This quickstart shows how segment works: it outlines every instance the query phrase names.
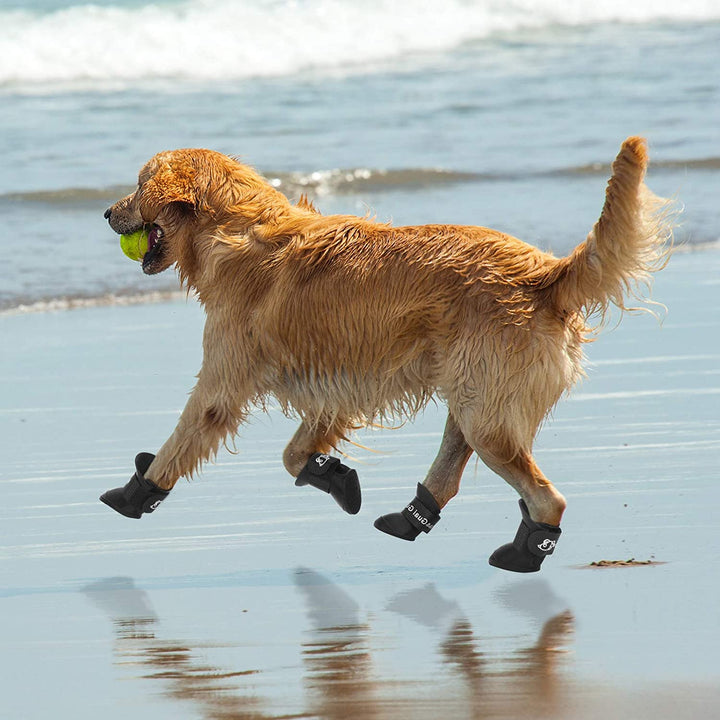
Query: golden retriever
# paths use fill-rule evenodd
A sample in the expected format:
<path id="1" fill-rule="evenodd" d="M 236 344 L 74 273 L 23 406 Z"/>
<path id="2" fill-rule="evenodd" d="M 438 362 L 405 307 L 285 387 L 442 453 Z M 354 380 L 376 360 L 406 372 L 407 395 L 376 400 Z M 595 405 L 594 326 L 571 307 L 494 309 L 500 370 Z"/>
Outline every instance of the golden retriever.
<path id="1" fill-rule="evenodd" d="M 413 417 L 434 395 L 447 404 L 448 414 L 440 449 L 415 499 L 420 516 L 439 518 L 439 511 L 458 491 L 462 472 L 473 451 L 519 493 L 528 532 L 558 527 L 567 502 L 533 461 L 532 446 L 539 426 L 561 396 L 583 376 L 583 346 L 591 332 L 590 317 L 603 318 L 611 303 L 625 310 L 625 299 L 666 262 L 672 238 L 666 204 L 643 185 L 648 155 L 643 137 L 628 137 L 615 160 L 601 216 L 586 239 L 567 257 L 557 258 L 508 235 L 485 227 L 442 225 L 400 227 L 350 215 L 323 216 L 303 197 L 295 206 L 249 166 L 211 150 L 183 149 L 159 153 L 141 169 L 137 189 L 105 212 L 110 225 L 118 234 L 147 229 L 150 246 L 142 261 L 143 272 L 153 275 L 175 265 L 182 283 L 195 291 L 206 312 L 202 365 L 196 385 L 173 433 L 155 457 L 148 454 L 137 474 L 146 490 L 169 491 L 180 477 L 192 475 L 246 419 L 253 408 L 271 397 L 302 422 L 282 455 L 290 475 L 298 477 L 316 453 L 327 454 L 359 427 L 391 417 Z"/>

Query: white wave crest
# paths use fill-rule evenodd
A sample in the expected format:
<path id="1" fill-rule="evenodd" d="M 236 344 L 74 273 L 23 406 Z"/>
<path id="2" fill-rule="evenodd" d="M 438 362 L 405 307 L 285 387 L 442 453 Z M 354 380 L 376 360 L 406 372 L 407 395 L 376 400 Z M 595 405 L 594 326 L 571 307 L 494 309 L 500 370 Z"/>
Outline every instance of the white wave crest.
<path id="1" fill-rule="evenodd" d="M 580 0 L 358 0 L 189 0 L 178 3 L 150 4 L 132 7 L 79 5 L 44 13 L 21 10 L 0 12 L 0 86 L 105 81 L 125 83 L 167 78 L 202 82 L 291 74 L 307 70 L 362 69 L 413 54 L 444 51 L 501 32 L 561 25 L 570 26 L 610 22 L 690 21 L 720 19 L 720 4 L 715 0 L 605 0 L 599 4 Z"/>

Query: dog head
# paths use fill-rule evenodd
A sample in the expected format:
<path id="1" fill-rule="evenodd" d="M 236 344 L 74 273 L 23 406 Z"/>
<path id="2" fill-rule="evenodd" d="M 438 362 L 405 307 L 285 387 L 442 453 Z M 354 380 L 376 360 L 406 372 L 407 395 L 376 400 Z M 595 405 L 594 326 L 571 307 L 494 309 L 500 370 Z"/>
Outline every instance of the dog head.
<path id="1" fill-rule="evenodd" d="M 266 221 L 268 209 L 289 205 L 288 201 L 250 168 L 227 156 L 209 150 L 182 149 L 158 153 L 141 169 L 136 190 L 110 207 L 104 214 L 111 228 L 119 234 L 130 234 L 142 229 L 148 232 L 148 250 L 142 259 L 142 269 L 147 274 L 157 274 L 176 264 L 183 279 L 192 283 L 203 253 L 201 245 L 210 243 L 221 233 L 243 234 L 248 232 L 249 227 Z"/>

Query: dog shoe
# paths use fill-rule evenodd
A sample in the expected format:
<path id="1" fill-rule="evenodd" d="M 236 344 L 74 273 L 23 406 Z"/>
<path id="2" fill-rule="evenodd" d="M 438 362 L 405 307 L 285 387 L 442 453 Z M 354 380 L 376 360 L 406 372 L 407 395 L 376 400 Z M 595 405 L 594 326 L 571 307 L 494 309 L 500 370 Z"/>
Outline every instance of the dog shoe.
<path id="1" fill-rule="evenodd" d="M 522 516 L 521 522 L 513 542 L 500 547 L 489 557 L 489 564 L 504 570 L 522 573 L 538 572 L 545 557 L 552 554 L 556 546 L 561 530 L 558 526 L 532 521 L 526 504 L 521 498 L 519 502 Z"/>
<path id="2" fill-rule="evenodd" d="M 135 459 L 136 472 L 124 487 L 109 490 L 100 497 L 101 501 L 119 513 L 130 518 L 139 519 L 145 513 L 152 513 L 169 494 L 169 490 L 163 490 L 143 476 L 156 456 L 150 453 L 139 453 Z"/>
<path id="3" fill-rule="evenodd" d="M 308 460 L 305 466 L 295 480 L 295 485 L 300 487 L 308 484 L 330 494 L 342 509 L 349 514 L 357 514 L 361 506 L 361 491 L 357 473 L 355 470 L 343 465 L 339 459 L 322 453 L 314 453 Z"/>
<path id="4" fill-rule="evenodd" d="M 423 485 L 419 483 L 417 487 L 417 495 L 401 512 L 381 516 L 374 522 L 374 527 L 387 534 L 409 541 L 414 541 L 421 532 L 428 533 L 440 519 L 440 508 L 429 490 Z"/>

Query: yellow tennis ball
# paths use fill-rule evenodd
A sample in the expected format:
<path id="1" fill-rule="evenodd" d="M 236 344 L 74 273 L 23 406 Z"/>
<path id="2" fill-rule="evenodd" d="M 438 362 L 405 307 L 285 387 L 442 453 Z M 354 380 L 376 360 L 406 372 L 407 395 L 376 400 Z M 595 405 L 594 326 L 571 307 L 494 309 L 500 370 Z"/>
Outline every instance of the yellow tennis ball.
<path id="1" fill-rule="evenodd" d="M 141 261 L 143 257 L 148 251 L 148 232 L 144 229 L 131 234 L 122 234 L 120 238 L 121 249 L 126 256 L 132 260 L 137 261 Z"/>

